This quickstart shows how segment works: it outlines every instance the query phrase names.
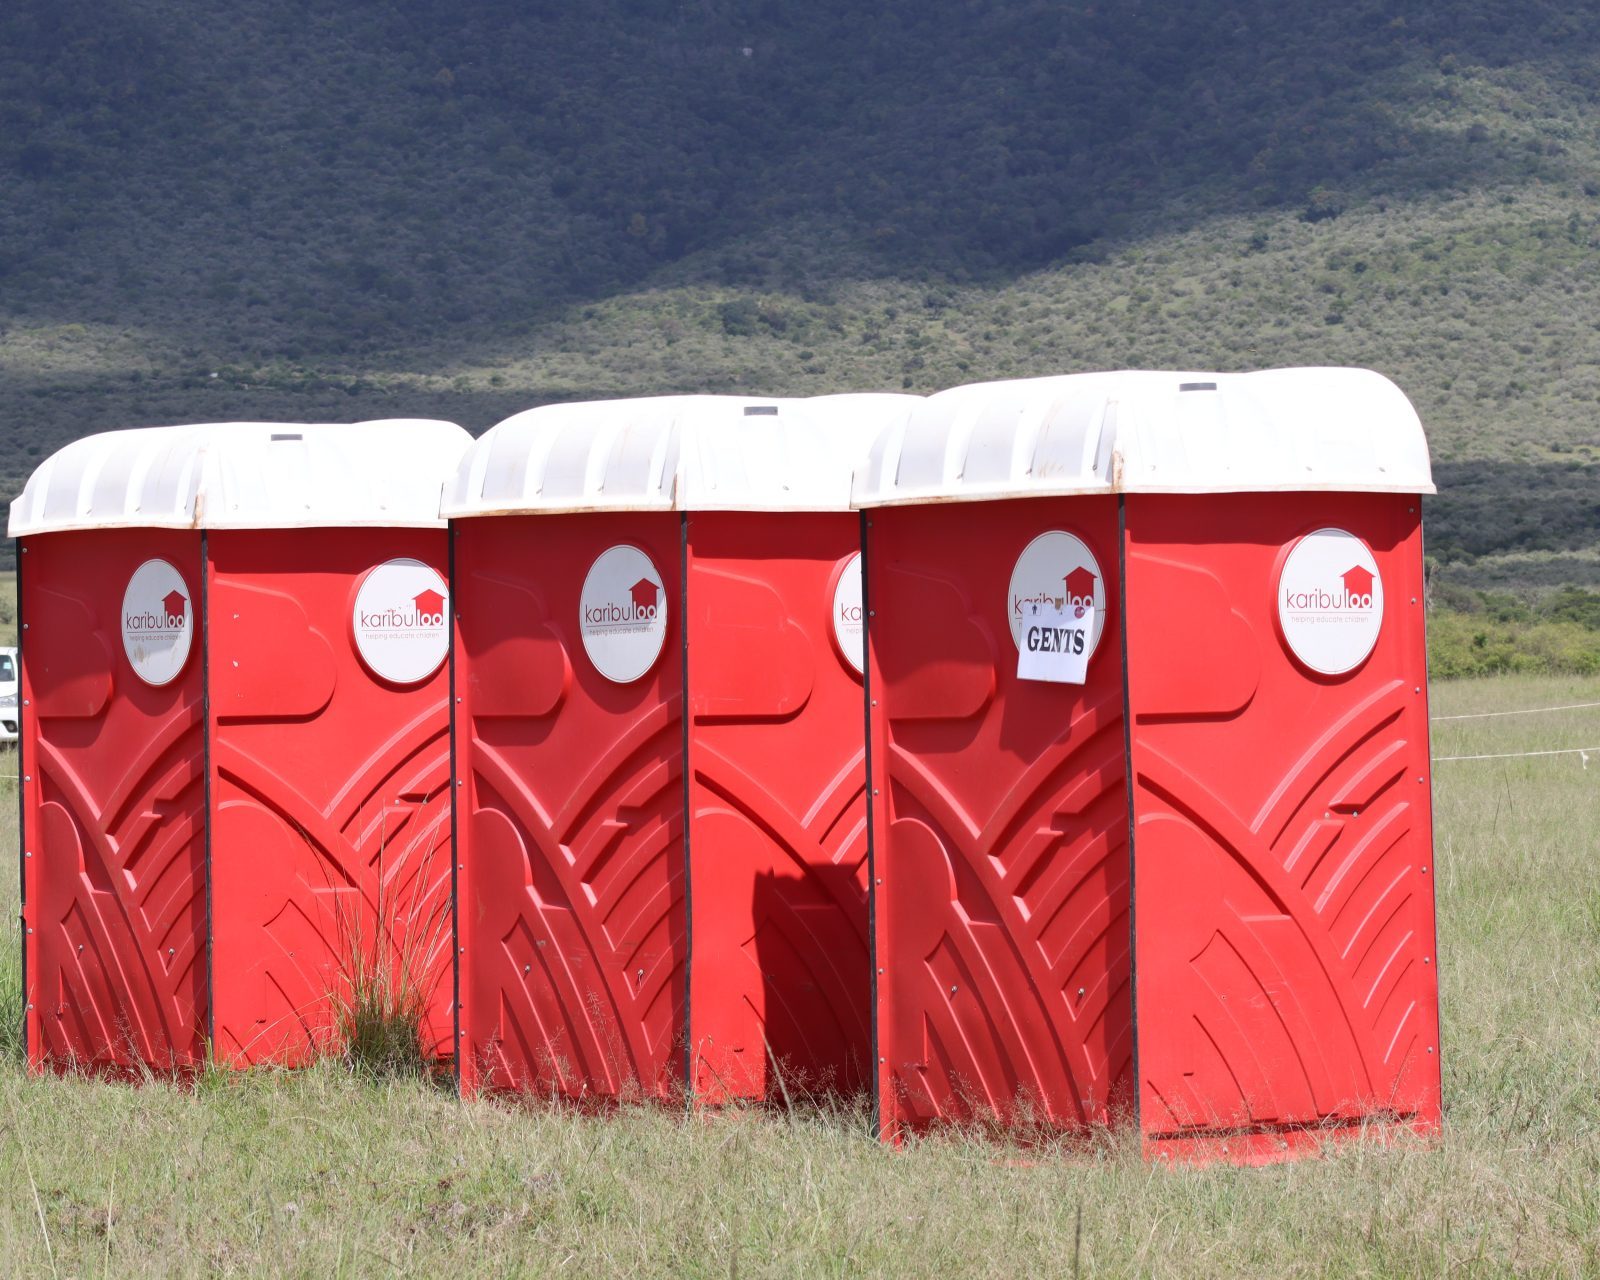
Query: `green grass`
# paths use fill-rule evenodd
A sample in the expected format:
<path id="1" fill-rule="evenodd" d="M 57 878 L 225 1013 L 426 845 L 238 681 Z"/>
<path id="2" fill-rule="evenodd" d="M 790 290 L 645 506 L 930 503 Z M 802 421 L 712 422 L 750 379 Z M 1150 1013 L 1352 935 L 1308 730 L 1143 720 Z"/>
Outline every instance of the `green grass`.
<path id="1" fill-rule="evenodd" d="M 1113 1136 L 1074 1150 L 1027 1151 L 951 1135 L 889 1151 L 866 1138 L 861 1114 L 810 1112 L 788 1118 L 742 1109 L 695 1118 L 641 1107 L 604 1120 L 541 1107 L 459 1104 L 422 1081 L 377 1081 L 332 1062 L 300 1074 L 207 1075 L 193 1091 L 26 1076 L 13 1060 L 0 1067 L 0 1253 L 11 1270 L 32 1274 L 513 1275 L 1175 1275 L 1574 1275 L 1600 1272 L 1600 887 L 1593 842 L 1600 825 L 1600 753 L 1585 767 L 1578 756 L 1438 763 L 1434 772 L 1447 1121 L 1439 1144 L 1344 1148 L 1325 1159 L 1260 1170 L 1166 1171 L 1145 1167 L 1127 1139 Z M 1436 723 L 1433 749 L 1439 757 L 1600 745 L 1600 709 Z M 1435 716 L 1600 701 L 1600 680 L 1511 677 L 1434 686 Z M 14 925 L 0 939 L 5 981 L 16 982 Z M 10 834 L 0 844 L 0 863 L 16 856 Z"/>

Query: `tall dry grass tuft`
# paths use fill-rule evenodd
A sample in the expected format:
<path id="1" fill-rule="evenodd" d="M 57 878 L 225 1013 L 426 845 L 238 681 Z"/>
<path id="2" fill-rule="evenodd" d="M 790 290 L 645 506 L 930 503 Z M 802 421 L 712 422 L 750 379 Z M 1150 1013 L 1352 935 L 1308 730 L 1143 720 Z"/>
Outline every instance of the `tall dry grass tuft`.
<path id="1" fill-rule="evenodd" d="M 362 894 L 353 910 L 338 910 L 336 945 L 339 969 L 331 997 L 334 1013 L 330 1050 L 355 1074 L 374 1079 L 418 1078 L 427 1075 L 435 1064 L 427 1039 L 430 1006 L 439 966 L 452 943 L 449 894 L 429 891 L 450 853 L 440 841 L 411 840 L 394 849 L 386 837 L 380 840 L 371 916 L 363 909 L 368 899 Z"/>
<path id="2" fill-rule="evenodd" d="M 21 927 L 18 912 L 0 913 L 0 1063 L 21 1063 L 24 1059 L 24 1006 Z M 0 829 L 6 833 L 0 841 L 0 874 L 7 874 L 18 864 L 18 831 L 12 817 L 17 811 L 17 781 L 9 777 L 0 776 Z M 0 775 L 17 773 L 18 755 L 13 749 L 0 753 Z"/>

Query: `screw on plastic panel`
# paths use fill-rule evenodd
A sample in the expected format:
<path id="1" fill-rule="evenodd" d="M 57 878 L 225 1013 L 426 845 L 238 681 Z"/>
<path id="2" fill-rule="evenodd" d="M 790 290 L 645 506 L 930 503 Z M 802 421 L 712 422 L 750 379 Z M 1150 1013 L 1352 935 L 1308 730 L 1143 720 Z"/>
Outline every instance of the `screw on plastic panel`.
<path id="1" fill-rule="evenodd" d="M 523 970 L 524 974 L 531 973 L 531 964 L 525 963 Z"/>
<path id="2" fill-rule="evenodd" d="M 465 784 L 462 779 L 457 779 L 455 784 L 459 787 Z"/>
<path id="3" fill-rule="evenodd" d="M 1423 957 L 1423 964 L 1427 965 L 1431 964 L 1431 957 Z"/>
<path id="4" fill-rule="evenodd" d="M 1426 874 L 1428 870 L 1427 866 L 1423 865 L 1420 869 L 1420 873 Z"/>
<path id="5" fill-rule="evenodd" d="M 175 947 L 169 947 L 168 953 L 170 957 L 171 956 L 175 955 Z"/>
<path id="6" fill-rule="evenodd" d="M 875 883 L 878 885 L 882 885 L 884 880 L 880 877 L 881 878 L 876 878 Z"/>
<path id="7" fill-rule="evenodd" d="M 467 949 L 463 946 L 458 949 L 458 954 L 465 954 L 465 950 Z"/>
<path id="8" fill-rule="evenodd" d="M 1426 1052 L 1430 1054 L 1434 1053 L 1434 1047 L 1429 1045 Z"/>
<path id="9" fill-rule="evenodd" d="M 25 851 L 25 858 L 29 858 L 31 859 L 33 855 L 31 851 Z"/>
<path id="10" fill-rule="evenodd" d="M 885 969 L 883 967 L 879 967 L 877 971 L 880 975 L 885 973 Z"/>
<path id="11" fill-rule="evenodd" d="M 465 870 L 465 863 L 458 863 L 458 870 Z"/>
<path id="12" fill-rule="evenodd" d="M 1077 994 L 1080 999 L 1084 997 L 1086 993 L 1086 988 L 1080 987 L 1078 989 Z"/>
<path id="13" fill-rule="evenodd" d="M 875 610 L 870 610 L 869 608 L 869 616 L 875 616 Z"/>
<path id="14" fill-rule="evenodd" d="M 951 994 L 953 995 L 957 993 L 958 989 L 957 984 L 952 984 L 950 990 Z"/>

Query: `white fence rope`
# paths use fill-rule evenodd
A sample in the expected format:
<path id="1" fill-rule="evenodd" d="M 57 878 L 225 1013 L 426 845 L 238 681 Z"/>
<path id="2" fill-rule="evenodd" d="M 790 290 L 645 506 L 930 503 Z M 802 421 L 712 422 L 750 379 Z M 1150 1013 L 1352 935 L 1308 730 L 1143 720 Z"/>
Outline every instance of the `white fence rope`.
<path id="1" fill-rule="evenodd" d="M 1573 754 L 1579 754 L 1583 759 L 1583 764 L 1586 769 L 1590 753 L 1600 753 L 1599 746 L 1505 753 L 1435 757 L 1431 758 L 1434 764 L 1444 762 L 1522 758 Z"/>
<path id="2" fill-rule="evenodd" d="M 1600 701 L 1558 706 L 1463 714 L 1430 717 L 1430 722 L 1456 721 L 1543 713 L 1600 707 Z"/>

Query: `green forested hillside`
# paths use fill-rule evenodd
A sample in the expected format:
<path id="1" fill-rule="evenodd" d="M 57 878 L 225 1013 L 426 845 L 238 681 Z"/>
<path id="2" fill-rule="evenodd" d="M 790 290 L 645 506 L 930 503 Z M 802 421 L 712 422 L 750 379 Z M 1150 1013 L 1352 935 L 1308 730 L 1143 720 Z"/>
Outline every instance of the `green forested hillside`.
<path id="1" fill-rule="evenodd" d="M 403 411 L 448 416 L 480 429 L 507 411 L 551 398 L 705 389 L 937 388 L 966 380 L 1117 366 L 1245 368 L 1288 363 L 1360 363 L 1388 372 L 1414 397 L 1428 426 L 1446 493 L 1433 504 L 1429 546 L 1459 578 L 1496 586 L 1600 583 L 1595 459 L 1600 433 L 1600 26 L 1581 0 L 1311 3 L 1307 0 L 1159 0 L 1115 4 L 947 1 L 610 0 L 566 7 L 504 0 L 369 0 L 338 6 L 255 0 L 219 9 L 185 0 L 17 0 L 0 9 L 0 418 L 8 440 L 0 480 L 13 492 L 39 457 L 75 435 L 109 426 L 246 416 L 348 418 Z"/>

